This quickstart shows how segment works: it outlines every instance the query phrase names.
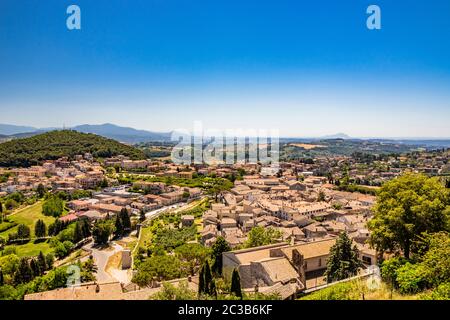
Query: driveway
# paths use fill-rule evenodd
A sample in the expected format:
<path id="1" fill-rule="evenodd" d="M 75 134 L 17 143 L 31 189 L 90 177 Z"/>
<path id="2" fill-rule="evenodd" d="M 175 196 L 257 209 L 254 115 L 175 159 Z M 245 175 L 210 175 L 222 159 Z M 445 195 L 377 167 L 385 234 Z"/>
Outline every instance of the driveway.
<path id="1" fill-rule="evenodd" d="M 97 281 L 101 283 L 104 282 L 109 282 L 116 281 L 119 280 L 114 278 L 106 272 L 105 268 L 110 257 L 117 252 L 123 249 L 120 245 L 113 243 L 107 247 L 95 247 L 93 241 L 82 248 L 92 251 L 91 252 L 92 256 L 97 267 L 97 271 L 96 275 Z"/>

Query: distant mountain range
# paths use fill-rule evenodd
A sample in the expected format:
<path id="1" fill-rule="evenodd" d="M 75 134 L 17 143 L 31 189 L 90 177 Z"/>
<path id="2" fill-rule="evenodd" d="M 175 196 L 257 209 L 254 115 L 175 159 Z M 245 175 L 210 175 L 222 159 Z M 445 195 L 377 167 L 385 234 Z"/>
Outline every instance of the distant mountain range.
<path id="1" fill-rule="evenodd" d="M 117 140 L 121 142 L 129 143 L 133 143 L 153 141 L 170 141 L 171 132 L 164 133 L 158 132 L 154 132 L 143 130 L 138 130 L 133 128 L 127 127 L 122 127 L 112 124 L 107 123 L 100 125 L 88 125 L 88 124 L 76 126 L 70 129 L 85 133 L 93 133 L 102 136 Z"/>
<path id="2" fill-rule="evenodd" d="M 85 124 L 76 126 L 69 129 L 84 133 L 91 133 L 119 141 L 120 142 L 131 144 L 142 142 L 155 141 L 170 141 L 171 132 L 164 133 L 162 132 L 154 132 L 143 130 L 139 130 L 128 127 L 123 127 L 107 123 L 106 124 L 96 125 Z M 50 131 L 62 128 L 39 128 L 23 126 L 18 126 L 6 124 L 0 124 L 0 140 L 8 140 L 18 138 L 23 138 Z"/>
<path id="3" fill-rule="evenodd" d="M 85 124 L 76 126 L 69 129 L 84 133 L 92 133 L 124 143 L 129 144 L 134 144 L 143 142 L 158 141 L 162 141 L 166 142 L 170 140 L 172 132 L 155 132 L 144 130 L 140 130 L 129 127 L 124 127 L 108 123 L 97 125 Z M 348 140 L 373 141 L 378 142 L 396 144 L 402 144 L 429 147 L 443 147 L 450 148 L 450 139 L 428 138 L 359 138 L 351 137 L 344 133 L 339 133 L 335 134 L 318 137 L 302 138 L 280 138 L 280 142 L 295 142 L 293 141 L 308 142 L 323 140 L 341 139 Z M 19 126 L 8 124 L 0 124 L 0 142 L 13 139 L 30 137 L 42 133 L 63 128 L 37 128 L 29 126 Z"/>
<path id="4" fill-rule="evenodd" d="M 6 124 L 0 124 L 0 135 L 12 135 L 20 133 L 29 132 L 33 132 L 38 130 L 39 129 L 34 127 L 28 126 L 21 126 Z"/>

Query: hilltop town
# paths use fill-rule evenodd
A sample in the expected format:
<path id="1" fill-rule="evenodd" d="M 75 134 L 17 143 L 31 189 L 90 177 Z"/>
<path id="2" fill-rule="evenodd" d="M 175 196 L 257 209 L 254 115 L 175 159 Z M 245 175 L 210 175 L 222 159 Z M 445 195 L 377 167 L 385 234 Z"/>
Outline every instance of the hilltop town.
<path id="1" fill-rule="evenodd" d="M 356 248 L 360 266 L 358 274 L 362 274 L 380 259 L 380 254 L 368 241 L 371 234 L 367 223 L 373 218 L 377 192 L 383 184 L 407 173 L 419 173 L 439 177 L 448 188 L 450 168 L 450 151 L 443 149 L 429 151 L 419 151 L 396 155 L 376 155 L 357 152 L 349 156 L 325 156 L 281 162 L 276 166 L 245 162 L 231 165 L 174 165 L 170 160 L 157 158 L 138 160 L 120 154 L 110 157 L 94 157 L 90 152 L 43 160 L 37 165 L 26 167 L 0 167 L 0 197 L 2 213 L 0 228 L 0 265 L 3 275 L 3 284 L 18 288 L 58 270 L 65 273 L 70 266 L 77 265 L 84 275 L 77 283 L 87 289 L 79 292 L 66 283 L 24 289 L 22 295 L 11 288 L 13 297 L 29 299 L 145 299 L 162 296 L 167 284 L 195 293 L 202 291 L 200 277 L 204 277 L 204 263 L 211 254 L 212 271 L 225 283 L 219 288 L 223 293 L 234 272 L 238 272 L 242 291 L 249 295 L 255 294 L 282 299 L 294 298 L 327 284 L 325 273 L 332 248 L 341 234 L 346 234 Z M 22 271 L 28 264 L 32 271 Z M 41 267 L 32 267 L 39 262 Z"/>

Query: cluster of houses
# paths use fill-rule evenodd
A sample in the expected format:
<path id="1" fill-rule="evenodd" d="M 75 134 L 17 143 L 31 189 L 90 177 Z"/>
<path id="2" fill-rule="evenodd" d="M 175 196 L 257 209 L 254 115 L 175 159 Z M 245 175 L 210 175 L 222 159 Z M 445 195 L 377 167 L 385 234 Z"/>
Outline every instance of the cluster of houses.
<path id="1" fill-rule="evenodd" d="M 85 217 L 94 221 L 115 215 L 125 208 L 130 215 L 138 215 L 142 212 L 146 213 L 160 208 L 184 201 L 188 201 L 199 198 L 203 192 L 198 188 L 193 188 L 173 186 L 168 186 L 163 183 L 156 183 L 140 182 L 143 184 L 150 187 L 154 192 L 145 195 L 128 191 L 126 186 L 104 188 L 101 192 L 94 192 L 91 198 L 85 198 L 68 202 L 67 205 L 72 211 L 59 219 L 73 221 L 81 217 Z"/>
<path id="2" fill-rule="evenodd" d="M 70 193 L 79 189 L 92 189 L 97 187 L 104 179 L 104 171 L 101 165 L 94 161 L 91 154 L 87 153 L 83 155 L 77 155 L 74 160 L 70 161 L 66 156 L 56 160 L 49 160 L 38 166 L 32 166 L 28 168 L 17 168 L 6 171 L 10 175 L 6 182 L 0 183 L 0 192 L 6 194 L 19 191 L 25 194 L 37 189 L 38 185 L 41 184 L 45 187 L 57 191 L 65 191 Z"/>
<path id="3" fill-rule="evenodd" d="M 280 241 L 307 241 L 329 237 L 334 237 L 343 231 L 348 232 L 352 238 L 359 239 L 364 242 L 368 234 L 366 224 L 371 215 L 371 208 L 376 200 L 373 196 L 333 190 L 324 178 L 311 176 L 301 182 L 294 179 L 289 180 L 285 177 L 276 178 L 254 175 L 244 176 L 244 180 L 236 180 L 234 188 L 222 196 L 220 202 L 211 205 L 211 209 L 204 213 L 203 219 L 202 242 L 209 247 L 220 236 L 224 237 L 232 247 L 237 247 L 246 241 L 248 232 L 255 226 L 270 227 L 280 231 L 281 236 Z"/>

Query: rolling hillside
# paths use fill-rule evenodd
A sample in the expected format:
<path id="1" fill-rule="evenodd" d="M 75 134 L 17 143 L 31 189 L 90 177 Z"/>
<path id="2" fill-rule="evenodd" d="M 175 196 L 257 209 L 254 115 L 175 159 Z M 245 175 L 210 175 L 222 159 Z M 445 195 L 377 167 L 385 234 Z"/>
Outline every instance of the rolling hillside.
<path id="1" fill-rule="evenodd" d="M 0 144 L 0 166 L 26 167 L 38 164 L 44 160 L 49 159 L 56 159 L 63 156 L 71 157 L 88 152 L 92 153 L 94 157 L 108 157 L 122 154 L 128 156 L 133 159 L 141 159 L 145 158 L 144 154 L 139 150 L 133 147 L 122 144 L 114 140 L 101 137 L 97 135 L 84 133 L 68 130 L 61 130 L 59 131 L 52 131 L 26 138 L 8 141 Z"/>

